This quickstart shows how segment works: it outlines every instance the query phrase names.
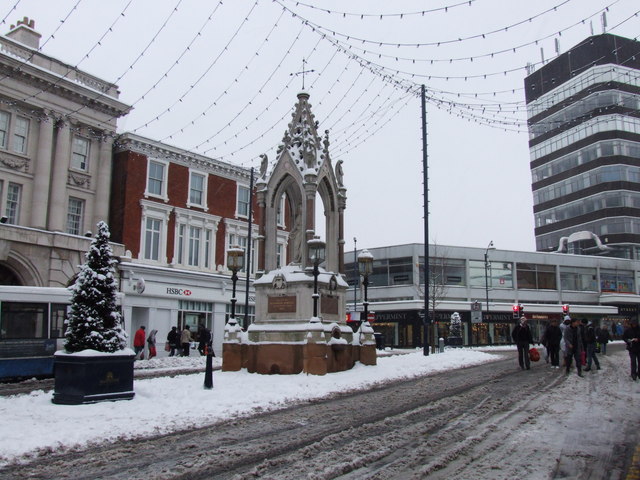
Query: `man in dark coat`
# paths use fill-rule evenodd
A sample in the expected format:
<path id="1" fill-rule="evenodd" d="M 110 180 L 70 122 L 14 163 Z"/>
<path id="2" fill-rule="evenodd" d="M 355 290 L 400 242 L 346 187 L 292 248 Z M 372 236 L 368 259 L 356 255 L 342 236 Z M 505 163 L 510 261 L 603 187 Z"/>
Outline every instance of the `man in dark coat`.
<path id="1" fill-rule="evenodd" d="M 560 344 L 562 337 L 562 331 L 558 325 L 558 321 L 552 318 L 544 333 L 544 338 L 549 355 L 551 360 L 552 368 L 559 368 L 559 358 Z"/>
<path id="2" fill-rule="evenodd" d="M 176 351 L 179 347 L 180 340 L 180 336 L 177 330 L 177 326 L 173 326 L 171 330 L 167 336 L 167 342 L 169 343 L 170 351 L 169 356 L 176 356 Z"/>
<path id="3" fill-rule="evenodd" d="M 579 326 L 580 322 L 577 318 L 573 318 L 569 327 L 565 328 L 563 333 L 563 337 L 566 347 L 566 373 L 570 373 L 572 359 L 575 358 L 577 371 L 578 376 L 582 377 L 582 361 L 581 356 L 583 349 L 583 342 L 581 330 Z"/>
<path id="4" fill-rule="evenodd" d="M 585 371 L 590 371 L 592 362 L 595 363 L 597 370 L 600 370 L 600 364 L 598 359 L 596 355 L 596 350 L 597 346 L 596 344 L 597 340 L 594 326 L 592 322 L 588 322 L 585 328 L 585 340 L 586 348 L 587 366 Z"/>
<path id="5" fill-rule="evenodd" d="M 512 340 L 516 343 L 518 352 L 518 359 L 521 370 L 527 369 L 529 371 L 530 367 L 529 346 L 533 341 L 531 332 L 526 317 L 522 316 L 518 325 L 512 330 Z"/>
<path id="6" fill-rule="evenodd" d="M 609 330 L 606 328 L 602 328 L 596 333 L 598 342 L 600 345 L 602 355 L 606 355 L 607 347 L 607 345 L 611 338 L 610 335 Z"/>
<path id="7" fill-rule="evenodd" d="M 639 362 L 640 358 L 640 328 L 638 325 L 638 320 L 634 318 L 630 322 L 630 326 L 623 332 L 623 339 L 627 346 L 627 349 L 629 353 L 631 368 L 631 376 L 634 381 L 636 381 L 640 372 Z"/>

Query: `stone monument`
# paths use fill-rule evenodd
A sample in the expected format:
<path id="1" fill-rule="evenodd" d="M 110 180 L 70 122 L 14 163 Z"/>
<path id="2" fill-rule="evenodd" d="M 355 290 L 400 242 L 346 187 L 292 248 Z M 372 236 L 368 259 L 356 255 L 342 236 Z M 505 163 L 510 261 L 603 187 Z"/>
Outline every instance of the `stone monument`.
<path id="1" fill-rule="evenodd" d="M 344 213 L 346 198 L 341 160 L 333 168 L 329 152 L 329 133 L 320 139 L 307 92 L 301 92 L 282 142 L 272 171 L 268 173 L 268 159 L 263 154 L 259 178 L 256 184 L 259 229 L 258 246 L 258 262 L 259 278 L 254 282 L 256 297 L 256 320 L 244 333 L 232 318 L 225 327 L 222 371 L 235 371 L 245 367 L 250 372 L 265 374 L 296 374 L 302 372 L 319 375 L 351 369 L 357 360 L 369 366 L 377 364 L 373 331 L 366 321 L 355 334 L 346 323 L 346 297 L 348 285 L 344 279 Z M 320 198 L 324 207 L 326 234 L 326 253 L 324 263 L 310 257 L 309 240 L 316 241 L 316 195 Z M 283 251 L 278 255 L 278 235 L 283 235 L 277 220 L 283 196 L 289 230 L 285 256 L 289 263 L 280 267 L 277 260 L 283 258 Z"/>

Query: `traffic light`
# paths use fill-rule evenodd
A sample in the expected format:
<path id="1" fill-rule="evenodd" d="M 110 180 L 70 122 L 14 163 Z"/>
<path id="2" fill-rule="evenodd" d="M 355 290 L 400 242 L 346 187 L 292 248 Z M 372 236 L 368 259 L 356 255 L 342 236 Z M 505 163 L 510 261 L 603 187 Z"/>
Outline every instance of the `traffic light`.
<path id="1" fill-rule="evenodd" d="M 570 311 L 570 308 L 568 304 L 564 304 L 563 306 L 562 304 L 562 312 L 564 316 L 569 315 Z"/>
<path id="2" fill-rule="evenodd" d="M 516 319 L 520 319 L 523 314 L 524 309 L 522 305 L 520 304 L 514 304 L 513 307 L 513 318 Z"/>

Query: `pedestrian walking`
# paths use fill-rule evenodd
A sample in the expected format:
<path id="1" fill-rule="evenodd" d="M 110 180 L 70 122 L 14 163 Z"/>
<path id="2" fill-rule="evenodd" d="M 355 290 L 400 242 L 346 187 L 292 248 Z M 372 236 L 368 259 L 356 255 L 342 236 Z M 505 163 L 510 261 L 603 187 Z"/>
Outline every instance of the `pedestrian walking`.
<path id="1" fill-rule="evenodd" d="M 147 338 L 147 342 L 149 354 L 148 357 L 149 360 L 156 356 L 157 356 L 156 343 L 156 341 L 157 329 L 153 329 Z"/>
<path id="2" fill-rule="evenodd" d="M 623 339 L 626 344 L 630 359 L 631 371 L 631 376 L 634 381 L 636 381 L 640 372 L 639 359 L 640 361 L 640 328 L 638 325 L 638 320 L 634 318 L 630 320 L 630 325 L 623 333 Z"/>
<path id="3" fill-rule="evenodd" d="M 564 329 L 563 337 L 566 347 L 566 358 L 565 356 L 566 374 L 570 373 L 572 360 L 575 359 L 577 372 L 578 376 L 582 377 L 582 361 L 581 357 L 583 349 L 583 343 L 581 331 L 579 327 L 579 320 L 574 318 L 571 321 L 570 325 Z"/>
<path id="4" fill-rule="evenodd" d="M 558 321 L 552 318 L 543 335 L 546 345 L 547 351 L 551 361 L 552 368 L 559 368 L 559 360 L 560 346 L 562 338 L 562 330 L 558 325 Z"/>
<path id="5" fill-rule="evenodd" d="M 193 340 L 191 334 L 189 325 L 186 325 L 181 333 L 180 341 L 182 349 L 182 356 L 190 356 L 190 344 Z"/>
<path id="6" fill-rule="evenodd" d="M 144 359 L 144 355 L 145 339 L 146 335 L 145 330 L 145 325 L 139 327 L 134 336 L 134 340 L 133 344 L 134 348 L 135 356 L 136 359 Z"/>
<path id="7" fill-rule="evenodd" d="M 600 364 L 596 354 L 597 341 L 594 324 L 590 321 L 586 324 L 585 333 L 586 355 L 587 366 L 584 371 L 590 371 L 591 369 L 592 362 L 595 363 L 597 370 L 600 370 Z"/>
<path id="8" fill-rule="evenodd" d="M 180 336 L 177 331 L 177 327 L 173 326 L 171 330 L 167 336 L 167 341 L 169 345 L 169 356 L 171 357 L 176 355 L 176 351 L 179 347 Z"/>
<path id="9" fill-rule="evenodd" d="M 512 330 L 512 340 L 516 343 L 518 352 L 518 360 L 521 370 L 525 369 L 529 370 L 530 368 L 529 345 L 533 343 L 531 331 L 528 325 L 527 317 L 522 316 L 518 325 Z"/>
<path id="10" fill-rule="evenodd" d="M 607 345 L 610 340 L 610 334 L 608 329 L 606 328 L 602 328 L 598 330 L 597 335 L 597 340 L 600 345 L 601 353 L 606 356 L 607 346 Z"/>

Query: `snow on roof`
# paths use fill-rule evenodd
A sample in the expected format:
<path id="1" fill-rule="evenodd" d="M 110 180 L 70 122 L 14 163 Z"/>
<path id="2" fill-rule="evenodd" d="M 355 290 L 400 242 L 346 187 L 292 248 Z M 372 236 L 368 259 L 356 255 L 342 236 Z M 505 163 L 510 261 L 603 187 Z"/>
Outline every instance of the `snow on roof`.
<path id="1" fill-rule="evenodd" d="M 266 273 L 259 279 L 255 280 L 254 285 L 258 285 L 271 284 L 277 275 L 282 275 L 287 283 L 306 282 L 313 278 L 312 271 L 310 270 L 303 270 L 299 264 L 290 264 Z M 329 272 L 319 266 L 319 271 L 318 282 L 323 283 L 329 283 L 330 279 L 335 275 L 338 286 L 344 287 L 348 288 L 348 284 L 342 277 L 342 276 L 333 272 Z"/>

